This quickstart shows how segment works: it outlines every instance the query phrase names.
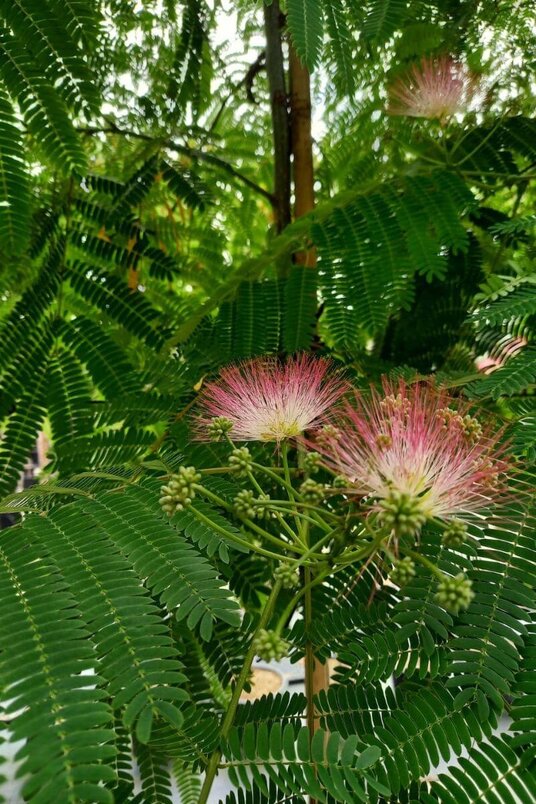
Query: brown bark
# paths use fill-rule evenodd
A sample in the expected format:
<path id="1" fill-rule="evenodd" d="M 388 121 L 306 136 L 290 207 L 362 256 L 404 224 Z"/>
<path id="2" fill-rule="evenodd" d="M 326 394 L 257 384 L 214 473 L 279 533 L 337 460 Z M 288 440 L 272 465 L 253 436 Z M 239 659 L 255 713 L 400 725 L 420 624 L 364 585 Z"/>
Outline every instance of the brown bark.
<path id="1" fill-rule="evenodd" d="M 266 42 L 266 69 L 270 94 L 274 152 L 274 212 L 276 233 L 280 233 L 291 221 L 290 192 L 291 183 L 290 162 L 290 135 L 288 103 L 282 42 L 282 29 L 284 18 L 281 12 L 278 0 L 273 0 L 272 4 L 264 6 L 264 19 Z"/>
<path id="2" fill-rule="evenodd" d="M 291 137 L 293 160 L 294 200 L 294 218 L 298 218 L 314 209 L 314 175 L 311 124 L 311 115 L 312 111 L 309 72 L 301 62 L 291 44 L 289 51 L 290 85 L 290 103 Z M 312 248 L 294 255 L 296 263 L 316 268 L 316 250 Z"/>

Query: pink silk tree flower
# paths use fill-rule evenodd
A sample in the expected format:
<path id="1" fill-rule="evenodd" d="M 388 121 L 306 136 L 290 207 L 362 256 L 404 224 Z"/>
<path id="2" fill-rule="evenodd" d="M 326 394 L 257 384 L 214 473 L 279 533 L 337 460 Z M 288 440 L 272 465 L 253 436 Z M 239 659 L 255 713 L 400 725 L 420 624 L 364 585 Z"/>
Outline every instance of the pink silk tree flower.
<path id="1" fill-rule="evenodd" d="M 488 430 L 469 412 L 467 404 L 452 400 L 445 393 L 426 383 L 394 385 L 385 380 L 382 394 L 373 389 L 367 397 L 356 392 L 354 400 L 345 402 L 338 420 L 314 441 L 314 448 L 324 456 L 324 464 L 347 481 L 346 494 L 361 497 L 365 507 L 378 515 L 379 523 L 396 535 L 417 535 L 425 522 L 432 519 L 461 523 L 503 496 L 506 489 L 504 474 L 507 465 L 503 458 L 504 448 L 498 445 L 502 434 Z"/>
<path id="2" fill-rule="evenodd" d="M 464 67 L 448 56 L 437 58 L 423 58 L 419 65 L 415 64 L 406 75 L 396 80 L 389 89 L 389 97 L 388 112 L 393 115 L 428 118 L 443 121 L 466 107 L 474 92 L 474 81 L 468 74 Z"/>
<path id="3" fill-rule="evenodd" d="M 274 358 L 257 358 L 222 369 L 217 380 L 208 384 L 200 398 L 201 415 L 197 417 L 195 428 L 198 439 L 206 439 L 223 427 L 222 432 L 228 431 L 233 439 L 239 441 L 259 441 L 278 442 L 301 435 L 307 430 L 321 426 L 327 413 L 346 391 L 348 387 L 347 383 L 333 371 L 331 362 L 303 354 L 281 362 Z"/>

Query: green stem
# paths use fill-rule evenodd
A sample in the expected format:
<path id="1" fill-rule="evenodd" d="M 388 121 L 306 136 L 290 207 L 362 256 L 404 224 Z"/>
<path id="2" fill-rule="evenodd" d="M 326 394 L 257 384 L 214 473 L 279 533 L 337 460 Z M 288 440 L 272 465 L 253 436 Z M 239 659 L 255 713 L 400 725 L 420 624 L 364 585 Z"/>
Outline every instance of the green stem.
<path id="1" fill-rule="evenodd" d="M 296 506 L 301 509 L 309 510 L 318 514 L 321 516 L 327 516 L 333 519 L 339 520 L 341 518 L 331 510 L 321 508 L 313 503 L 304 502 L 300 500 L 291 501 L 287 500 L 277 500 L 275 499 L 270 501 L 270 502 L 279 506 L 283 506 L 287 507 Z"/>
<path id="2" fill-rule="evenodd" d="M 434 563 L 424 556 L 414 551 L 410 550 L 404 550 L 403 552 L 414 560 L 426 567 L 434 575 L 439 579 L 443 579 L 444 575 L 438 567 Z"/>
<path id="3" fill-rule="evenodd" d="M 293 510 L 292 514 L 295 519 L 298 518 L 303 521 L 313 525 L 320 528 L 326 532 L 331 532 L 332 528 L 326 523 L 310 516 L 298 510 Z M 285 513 L 289 513 L 287 509 L 275 507 L 268 503 L 265 507 L 276 514 L 279 510 Z"/>
<path id="4" fill-rule="evenodd" d="M 300 495 L 296 491 L 291 484 L 278 475 L 275 471 L 270 468 L 257 463 L 253 462 L 252 467 L 257 470 L 262 472 L 274 480 L 287 490 L 287 491 L 292 497 L 296 497 L 300 500 Z"/>
<path id="5" fill-rule="evenodd" d="M 283 628 L 288 621 L 300 600 L 307 593 L 308 587 L 304 584 L 302 587 L 289 603 L 280 617 L 275 628 L 276 633 L 280 634 Z M 322 583 L 325 578 L 329 576 L 333 572 L 332 568 L 329 568 L 320 573 L 311 580 L 309 587 L 310 589 Z"/>
<path id="6" fill-rule="evenodd" d="M 250 519 L 243 520 L 247 525 L 247 527 L 263 538 L 271 542 L 282 549 L 287 550 L 289 549 L 300 553 L 304 551 L 296 545 L 283 541 L 259 526 Z M 203 486 L 196 484 L 194 487 L 197 492 L 201 493 L 217 505 L 230 513 L 233 513 L 233 507 L 218 495 Z"/>
<path id="7" fill-rule="evenodd" d="M 251 665 L 255 655 L 255 640 L 259 632 L 266 627 L 271 617 L 276 600 L 280 592 L 282 585 L 282 581 L 276 581 L 263 609 L 257 626 L 250 643 L 227 710 L 221 725 L 220 734 L 220 741 L 227 738 L 233 724 L 240 697 L 250 672 Z M 204 781 L 197 804 L 207 804 L 221 757 L 221 752 L 218 748 L 211 756 L 206 771 Z"/>
<path id="8" fill-rule="evenodd" d="M 313 675 L 315 658 L 311 641 L 307 638 L 305 649 L 305 678 L 306 704 L 306 717 L 310 741 L 313 738 L 315 729 L 314 696 L 314 692 Z M 304 623 L 306 635 L 311 626 L 313 614 L 312 609 L 312 598 L 311 589 L 312 577 L 310 568 L 306 567 L 304 570 L 304 583 L 305 587 L 304 604 Z"/>
<path id="9" fill-rule="evenodd" d="M 283 467 L 285 480 L 286 484 L 292 491 L 292 496 L 294 496 L 294 490 L 292 486 L 291 480 L 290 471 L 288 460 L 288 442 L 284 441 L 281 447 L 281 451 Z"/>
<path id="10" fill-rule="evenodd" d="M 200 511 L 192 506 L 188 509 L 197 519 L 209 527 L 222 535 L 228 540 L 234 542 L 250 551 L 256 552 L 266 557 L 280 561 L 293 562 L 295 559 L 284 554 L 278 554 L 256 545 L 251 544 L 247 540 L 242 539 L 233 532 L 227 530 L 211 520 Z M 284 542 L 286 548 L 290 547 Z"/>
<path id="11" fill-rule="evenodd" d="M 281 515 L 280 513 L 276 513 L 276 516 L 279 523 L 291 538 L 294 543 L 296 537 L 295 533 Z M 264 494 L 264 491 L 254 476 L 252 472 L 247 473 L 248 478 L 252 484 L 259 494 Z"/>

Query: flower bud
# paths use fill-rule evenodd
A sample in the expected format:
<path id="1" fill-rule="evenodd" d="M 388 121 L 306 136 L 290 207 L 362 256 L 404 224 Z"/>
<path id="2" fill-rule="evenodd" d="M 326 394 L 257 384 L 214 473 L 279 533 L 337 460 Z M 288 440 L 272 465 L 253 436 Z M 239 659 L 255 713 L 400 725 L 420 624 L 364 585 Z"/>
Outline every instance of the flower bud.
<path id="1" fill-rule="evenodd" d="M 447 547 L 456 548 L 463 544 L 467 538 L 467 526 L 462 520 L 453 519 L 444 531 L 442 535 L 442 543 Z"/>
<path id="2" fill-rule="evenodd" d="M 407 584 L 415 577 L 416 571 L 414 561 L 408 556 L 395 562 L 389 576 L 392 582 L 399 586 L 403 586 Z"/>
<path id="3" fill-rule="evenodd" d="M 255 498 L 253 492 L 250 490 L 241 490 L 236 496 L 233 501 L 233 509 L 238 516 L 244 517 L 252 519 L 256 517 L 255 502 Z"/>
<path id="4" fill-rule="evenodd" d="M 295 589 L 299 584 L 299 576 L 296 570 L 292 566 L 282 561 L 274 570 L 274 579 L 282 581 L 282 586 L 286 589 Z"/>
<path id="5" fill-rule="evenodd" d="M 314 504 L 322 501 L 326 495 L 326 487 L 323 485 L 311 479 L 306 479 L 301 485 L 299 491 L 305 501 Z"/>
<path id="6" fill-rule="evenodd" d="M 378 516 L 381 526 L 389 531 L 393 531 L 396 536 L 417 536 L 427 518 L 422 509 L 422 504 L 419 498 L 413 497 L 409 494 L 392 489 L 379 503 L 380 510 Z"/>
<path id="7" fill-rule="evenodd" d="M 321 455 L 317 452 L 307 452 L 303 459 L 303 467 L 306 473 L 312 475 L 317 473 L 320 465 Z"/>
<path id="8" fill-rule="evenodd" d="M 240 447 L 233 450 L 229 458 L 229 465 L 233 468 L 237 470 L 239 475 L 247 474 L 251 470 L 253 461 L 250 451 L 247 447 Z"/>
<path id="9" fill-rule="evenodd" d="M 232 430 L 233 424 L 231 420 L 224 416 L 213 417 L 208 426 L 208 429 L 211 439 L 217 441 L 221 439 Z"/>
<path id="10" fill-rule="evenodd" d="M 170 478 L 167 484 L 161 487 L 161 495 L 159 501 L 162 510 L 170 517 L 178 510 L 182 510 L 190 504 L 195 496 L 195 492 L 194 485 L 201 480 L 201 476 L 194 467 L 182 467 L 178 469 L 177 473 Z"/>
<path id="11" fill-rule="evenodd" d="M 270 509 L 270 496 L 260 492 L 258 496 L 255 500 L 255 506 L 256 516 L 261 519 L 262 518 L 268 519 L 277 517 L 276 513 Z"/>
<path id="12" fill-rule="evenodd" d="M 466 610 L 475 596 L 472 587 L 472 582 L 462 572 L 454 576 L 444 576 L 438 585 L 435 597 L 436 601 L 448 611 L 456 615 L 462 610 Z"/>
<path id="13" fill-rule="evenodd" d="M 349 481 L 342 475 L 336 475 L 333 480 L 332 483 L 333 488 L 338 489 L 344 489 L 349 487 Z"/>
<path id="14" fill-rule="evenodd" d="M 268 662 L 272 660 L 278 661 L 288 655 L 289 646 L 287 642 L 283 639 L 275 632 L 261 629 L 254 640 L 254 647 L 255 653 L 260 659 Z"/>

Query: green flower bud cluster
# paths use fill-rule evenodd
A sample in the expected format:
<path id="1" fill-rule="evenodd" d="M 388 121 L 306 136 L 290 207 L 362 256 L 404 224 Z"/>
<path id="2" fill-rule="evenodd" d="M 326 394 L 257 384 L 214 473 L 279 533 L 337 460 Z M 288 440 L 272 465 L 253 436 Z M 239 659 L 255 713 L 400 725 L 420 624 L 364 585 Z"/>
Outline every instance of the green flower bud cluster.
<path id="1" fill-rule="evenodd" d="M 274 579 L 282 581 L 282 586 L 286 589 L 295 589 L 299 584 L 299 576 L 297 570 L 287 563 L 282 562 L 275 568 L 274 575 Z"/>
<path id="2" fill-rule="evenodd" d="M 462 520 L 453 519 L 444 531 L 442 535 L 442 543 L 447 547 L 457 548 L 467 540 L 467 526 Z"/>
<path id="3" fill-rule="evenodd" d="M 263 518 L 270 517 L 274 515 L 268 506 L 270 499 L 269 495 L 261 494 L 256 498 L 251 490 L 241 490 L 236 496 L 233 501 L 233 508 L 235 513 L 239 516 L 251 519 L 258 518 Z"/>
<path id="4" fill-rule="evenodd" d="M 349 487 L 349 481 L 345 477 L 341 475 L 336 475 L 332 482 L 332 486 L 337 489 L 344 489 Z"/>
<path id="5" fill-rule="evenodd" d="M 317 473 L 320 467 L 321 455 L 317 452 L 309 452 L 304 456 L 303 463 L 303 468 L 306 473 L 312 475 Z"/>
<path id="6" fill-rule="evenodd" d="M 180 467 L 177 473 L 171 477 L 167 484 L 161 487 L 161 495 L 159 501 L 162 510 L 171 517 L 178 510 L 182 510 L 190 504 L 195 496 L 195 491 L 193 486 L 201 480 L 201 476 L 193 466 L 187 467 Z"/>
<path id="7" fill-rule="evenodd" d="M 256 514 L 258 518 L 263 518 L 268 519 L 277 517 L 277 515 L 274 511 L 270 510 L 269 504 L 270 502 L 270 496 L 261 492 L 256 499 Z"/>
<path id="8" fill-rule="evenodd" d="M 381 525 L 390 531 L 394 531 L 395 535 L 400 536 L 408 535 L 413 536 L 417 535 L 427 518 L 422 509 L 421 501 L 407 493 L 395 490 L 391 490 L 388 496 L 383 499 L 379 503 L 381 510 L 378 516 Z"/>
<path id="9" fill-rule="evenodd" d="M 401 587 L 409 583 L 416 576 L 416 570 L 414 561 L 408 556 L 395 562 L 389 576 L 393 583 Z"/>
<path id="10" fill-rule="evenodd" d="M 311 479 L 306 479 L 301 485 L 299 489 L 301 495 L 305 501 L 313 504 L 324 500 L 326 495 L 326 486 Z"/>
<path id="11" fill-rule="evenodd" d="M 255 496 L 251 490 L 240 490 L 235 497 L 233 501 L 233 508 L 235 513 L 239 516 L 252 519 L 256 516 L 255 503 Z"/>
<path id="12" fill-rule="evenodd" d="M 439 583 L 435 597 L 436 601 L 448 611 L 456 615 L 462 610 L 467 609 L 474 597 L 474 593 L 472 589 L 472 583 L 463 573 L 459 573 L 455 576 L 443 576 L 443 578 Z"/>
<path id="13" fill-rule="evenodd" d="M 288 655 L 289 644 L 275 632 L 261 629 L 254 641 L 254 646 L 255 654 L 262 660 L 268 662 L 272 660 L 278 661 Z"/>
<path id="14" fill-rule="evenodd" d="M 211 422 L 208 428 L 211 439 L 217 441 L 221 439 L 233 429 L 233 423 L 228 418 L 222 416 L 218 417 L 214 417 Z"/>
<path id="15" fill-rule="evenodd" d="M 229 458 L 229 465 L 233 468 L 237 470 L 239 475 L 247 474 L 252 468 L 253 459 L 249 450 L 246 446 L 239 448 L 233 449 Z"/>

